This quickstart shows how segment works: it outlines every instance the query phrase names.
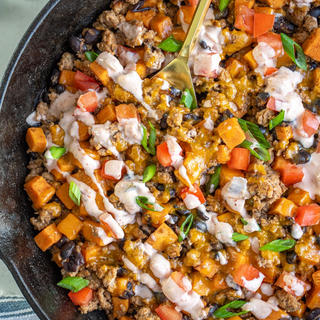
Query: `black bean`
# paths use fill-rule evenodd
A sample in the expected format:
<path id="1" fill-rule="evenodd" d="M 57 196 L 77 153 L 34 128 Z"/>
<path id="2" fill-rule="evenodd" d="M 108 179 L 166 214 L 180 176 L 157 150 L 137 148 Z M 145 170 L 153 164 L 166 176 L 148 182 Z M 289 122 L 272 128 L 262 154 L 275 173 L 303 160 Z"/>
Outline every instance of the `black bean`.
<path id="1" fill-rule="evenodd" d="M 125 269 L 121 267 L 119 267 L 117 271 L 117 277 L 121 277 L 124 276 L 125 272 L 126 274 L 126 269 Z"/>
<path id="2" fill-rule="evenodd" d="M 60 249 L 70 240 L 65 236 L 63 235 L 60 239 L 56 244 L 56 247 Z"/>
<path id="3" fill-rule="evenodd" d="M 168 119 L 168 115 L 166 112 L 166 115 L 165 113 L 161 119 L 160 124 L 161 129 L 165 130 L 166 129 L 168 128 L 167 117 Z"/>
<path id="4" fill-rule="evenodd" d="M 163 184 L 157 183 L 156 185 L 155 183 L 155 188 L 159 191 L 164 191 L 165 189 L 165 185 Z"/>
<path id="5" fill-rule="evenodd" d="M 290 22 L 280 15 L 278 15 L 277 17 L 276 15 L 275 21 L 273 27 L 274 31 L 275 31 L 278 33 L 292 34 L 295 30 L 295 25 Z"/>
<path id="6" fill-rule="evenodd" d="M 170 88 L 170 95 L 174 96 L 175 97 L 179 97 L 181 95 L 181 91 L 178 89 L 172 86 Z"/>
<path id="7" fill-rule="evenodd" d="M 208 218 L 203 211 L 198 209 L 196 209 L 198 217 L 202 220 L 204 221 L 209 220 L 209 216 Z"/>
<path id="8" fill-rule="evenodd" d="M 229 31 L 233 31 L 235 29 L 234 24 L 230 24 L 232 25 L 229 25 L 228 29 L 229 27 Z"/>
<path id="9" fill-rule="evenodd" d="M 320 237 L 318 236 L 316 236 L 316 244 L 320 246 Z"/>
<path id="10" fill-rule="evenodd" d="M 191 316 L 184 314 L 182 320 L 192 320 Z"/>
<path id="11" fill-rule="evenodd" d="M 84 35 L 84 39 L 85 43 L 91 45 L 96 44 L 99 40 L 99 38 L 101 31 L 98 30 L 94 28 L 91 28 L 87 30 Z"/>
<path id="12" fill-rule="evenodd" d="M 225 69 L 226 67 L 226 59 L 222 60 L 219 62 L 219 65 L 220 67 Z"/>
<path id="13" fill-rule="evenodd" d="M 75 36 L 71 36 L 68 41 L 69 45 L 74 52 L 77 53 L 83 53 L 88 50 L 86 45 L 83 39 L 80 38 Z"/>
<path id="14" fill-rule="evenodd" d="M 161 292 L 154 292 L 154 294 L 156 301 L 159 305 L 164 303 L 164 302 L 168 301 L 167 297 Z"/>
<path id="15" fill-rule="evenodd" d="M 144 8 L 140 8 L 144 5 L 145 1 L 146 0 L 141 0 L 133 6 L 131 10 L 133 12 L 141 12 L 151 9 L 148 7 Z"/>
<path id="16" fill-rule="evenodd" d="M 308 320 L 315 320 L 319 319 L 320 315 L 320 308 L 315 308 L 317 309 L 314 309 L 306 314 L 305 319 Z"/>
<path id="17" fill-rule="evenodd" d="M 193 228 L 197 229 L 199 231 L 204 233 L 207 232 L 207 226 L 205 222 L 201 220 L 195 220 L 193 224 Z"/>
<path id="18" fill-rule="evenodd" d="M 314 99 L 311 103 L 312 107 L 315 111 L 311 111 L 318 114 L 320 114 L 320 98 L 318 98 Z"/>
<path id="19" fill-rule="evenodd" d="M 38 158 L 38 154 L 34 152 L 30 152 L 28 153 L 30 160 L 36 160 Z"/>
<path id="20" fill-rule="evenodd" d="M 311 9 L 308 13 L 310 16 L 317 18 L 319 18 L 320 14 L 320 6 L 316 7 L 315 7 Z"/>
<path id="21" fill-rule="evenodd" d="M 291 316 L 291 320 L 300 320 L 300 318 L 296 316 Z"/>
<path id="22" fill-rule="evenodd" d="M 286 316 L 285 318 L 283 317 L 282 317 L 278 320 L 292 320 L 292 317 L 290 316 Z"/>
<path id="23" fill-rule="evenodd" d="M 296 263 L 297 259 L 297 255 L 295 251 L 287 251 L 286 256 L 286 260 L 288 264 L 292 264 Z"/>
<path id="24" fill-rule="evenodd" d="M 127 290 L 124 290 L 124 293 L 120 296 L 118 297 L 121 299 L 127 299 L 132 297 L 136 294 L 133 292 L 133 288 L 132 283 L 130 280 L 127 284 Z"/>
<path id="25" fill-rule="evenodd" d="M 75 247 L 75 243 L 73 241 L 69 241 L 71 242 L 66 243 L 61 249 L 60 255 L 62 259 L 63 260 L 68 259 L 71 255 Z"/>
<path id="26" fill-rule="evenodd" d="M 186 113 L 188 114 L 184 114 L 183 117 L 183 121 L 193 120 L 194 121 L 198 121 L 202 119 L 197 115 L 193 113 Z"/>
<path id="27" fill-rule="evenodd" d="M 58 84 L 55 88 L 57 94 L 62 94 L 65 90 L 64 86 L 60 84 Z"/>
<path id="28" fill-rule="evenodd" d="M 309 71 L 316 69 L 319 65 L 319 63 L 315 61 L 310 61 L 309 64 L 309 69 L 308 67 Z"/>
<path id="29" fill-rule="evenodd" d="M 62 263 L 64 269 L 68 272 L 76 272 L 78 268 L 78 265 L 73 256 L 72 256 L 68 259 L 70 260 L 64 260 Z"/>
<path id="30" fill-rule="evenodd" d="M 210 317 L 212 317 L 214 312 L 219 308 L 219 305 L 216 303 L 212 304 L 210 304 L 209 307 L 209 311 L 207 316 Z"/>
<path id="31" fill-rule="evenodd" d="M 293 162 L 296 164 L 304 164 L 310 161 L 311 156 L 309 152 L 303 149 L 300 149 L 298 153 L 293 158 Z"/>
<path id="32" fill-rule="evenodd" d="M 233 115 L 229 109 L 226 109 L 226 110 L 222 112 L 219 116 L 217 121 L 218 121 L 219 124 L 226 120 L 228 120 L 228 119 L 233 117 Z"/>
<path id="33" fill-rule="evenodd" d="M 215 15 L 215 19 L 218 20 L 222 19 L 226 19 L 229 13 L 229 9 L 227 8 L 222 11 L 217 12 Z"/>
<path id="34" fill-rule="evenodd" d="M 217 250 L 218 251 L 224 249 L 224 247 L 222 243 L 221 242 L 217 242 L 215 243 L 211 243 L 211 246 L 213 250 Z"/>
<path id="35" fill-rule="evenodd" d="M 108 190 L 107 192 L 107 196 L 109 197 L 115 192 L 112 190 Z"/>
<path id="36" fill-rule="evenodd" d="M 311 103 L 309 104 L 306 103 L 304 104 L 305 108 L 306 108 L 312 112 L 315 113 L 317 113 L 317 109 L 315 105 Z"/>
<path id="37" fill-rule="evenodd" d="M 51 86 L 49 87 L 54 87 L 58 84 L 61 73 L 62 72 L 58 69 L 54 69 L 52 72 L 50 79 L 49 85 Z"/>
<path id="38" fill-rule="evenodd" d="M 189 215 L 191 212 L 190 211 L 186 209 L 178 208 L 176 211 L 177 214 L 184 215 Z"/>
<path id="39" fill-rule="evenodd" d="M 318 134 L 315 134 L 314 137 L 314 141 L 312 147 L 313 148 L 317 149 L 315 148 L 317 148 L 318 138 Z"/>
<path id="40" fill-rule="evenodd" d="M 177 191 L 174 189 L 170 189 L 169 191 L 170 199 L 171 199 L 177 196 Z"/>
<path id="41" fill-rule="evenodd" d="M 122 239 L 120 239 L 117 243 L 120 249 L 123 249 L 126 239 L 124 238 Z"/>
<path id="42" fill-rule="evenodd" d="M 49 99 L 49 94 L 47 90 L 44 90 L 42 94 L 42 101 L 43 101 L 48 104 L 52 103 L 51 102 L 50 97 Z"/>
<path id="43" fill-rule="evenodd" d="M 291 65 L 287 67 L 287 68 L 294 72 L 295 71 L 297 66 L 294 64 Z"/>
<path id="44" fill-rule="evenodd" d="M 208 47 L 207 43 L 203 40 L 202 39 L 199 43 L 199 44 L 203 49 L 207 49 Z"/>
<path id="45" fill-rule="evenodd" d="M 169 223 L 167 224 L 174 225 L 178 222 L 179 218 L 178 216 L 174 215 L 170 215 L 170 219 L 165 222 Z"/>

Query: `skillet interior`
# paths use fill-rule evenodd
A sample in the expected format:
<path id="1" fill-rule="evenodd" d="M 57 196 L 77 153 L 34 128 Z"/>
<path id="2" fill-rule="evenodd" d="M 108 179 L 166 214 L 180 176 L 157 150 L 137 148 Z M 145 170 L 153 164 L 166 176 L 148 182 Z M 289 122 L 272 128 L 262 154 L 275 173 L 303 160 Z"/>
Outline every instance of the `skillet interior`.
<path id="1" fill-rule="evenodd" d="M 20 288 L 30 304 L 41 319 L 61 320 L 106 319 L 105 312 L 94 312 L 87 315 L 80 315 L 67 297 L 65 290 L 56 286 L 61 277 L 59 271 L 50 260 L 50 254 L 42 252 L 35 244 L 33 240 L 35 233 L 29 221 L 33 211 L 23 188 L 24 179 L 27 173 L 27 161 L 25 136 L 27 128 L 26 118 L 34 110 L 40 91 L 47 86 L 48 76 L 67 47 L 67 40 L 71 34 L 76 34 L 95 20 L 101 11 L 107 9 L 110 0 L 51 0 L 41 12 L 32 24 L 21 41 L 6 71 L 0 91 L 0 175 L 1 179 L 0 188 L 0 256 L 11 271 Z"/>

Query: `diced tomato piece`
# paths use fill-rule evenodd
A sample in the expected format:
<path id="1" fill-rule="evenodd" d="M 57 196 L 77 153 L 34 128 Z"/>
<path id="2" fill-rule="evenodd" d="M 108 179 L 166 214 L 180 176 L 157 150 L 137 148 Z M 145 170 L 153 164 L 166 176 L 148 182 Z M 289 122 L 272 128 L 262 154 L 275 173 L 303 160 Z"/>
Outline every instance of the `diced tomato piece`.
<path id="1" fill-rule="evenodd" d="M 277 157 L 273 165 L 273 169 L 280 172 L 282 182 L 287 185 L 292 185 L 296 183 L 301 182 L 304 176 L 304 174 L 302 168 L 297 166 L 286 160 L 282 157 Z"/>
<path id="2" fill-rule="evenodd" d="M 254 13 L 254 28 L 253 35 L 255 38 L 260 36 L 272 29 L 275 19 L 275 15 L 271 14 L 261 13 Z"/>
<path id="3" fill-rule="evenodd" d="M 75 73 L 74 80 L 74 87 L 78 89 L 78 90 L 85 91 L 90 90 L 88 89 L 97 90 L 100 86 L 100 84 L 96 81 L 90 77 L 86 75 L 80 71 L 78 71 Z"/>
<path id="4" fill-rule="evenodd" d="M 239 5 L 236 9 L 236 16 L 234 25 L 236 28 L 246 32 L 250 34 L 253 34 L 254 24 L 254 10 L 247 7 L 248 6 L 243 5 Z"/>
<path id="5" fill-rule="evenodd" d="M 318 131 L 319 123 L 319 122 L 315 114 L 308 110 L 305 110 L 304 115 L 303 113 L 302 121 L 303 129 L 308 136 L 309 137 L 310 137 Z"/>
<path id="6" fill-rule="evenodd" d="M 121 120 L 126 120 L 136 118 L 139 122 L 140 118 L 137 109 L 134 104 L 129 103 L 131 104 L 121 104 L 115 107 L 117 119 L 118 119 L 118 122 L 121 122 Z"/>
<path id="7" fill-rule="evenodd" d="M 93 298 L 93 290 L 87 287 L 77 292 L 74 292 L 70 291 L 68 295 L 69 297 L 75 305 L 80 306 L 87 306 Z"/>
<path id="8" fill-rule="evenodd" d="M 276 106 L 275 104 L 276 100 L 272 97 L 271 97 L 268 99 L 267 106 L 268 109 L 276 111 Z"/>
<path id="9" fill-rule="evenodd" d="M 228 167 L 234 169 L 243 170 L 247 170 L 250 162 L 250 152 L 248 149 L 240 148 L 233 148 L 231 152 L 231 157 L 229 162 L 228 163 Z"/>
<path id="10" fill-rule="evenodd" d="M 155 309 L 155 310 L 161 319 L 162 320 L 182 320 L 182 314 L 177 311 L 174 307 L 171 307 L 167 305 L 160 305 L 159 307 Z"/>
<path id="11" fill-rule="evenodd" d="M 171 165 L 172 161 L 167 144 L 167 142 L 165 142 L 157 146 L 157 151 L 156 153 L 158 161 L 160 162 L 162 166 L 167 167 Z"/>
<path id="12" fill-rule="evenodd" d="M 116 181 L 119 181 L 125 173 L 126 171 L 124 166 L 124 162 L 120 160 L 105 160 L 102 167 L 101 171 L 101 175 L 104 179 Z"/>
<path id="13" fill-rule="evenodd" d="M 314 203 L 314 204 L 307 205 L 299 207 L 297 211 L 297 214 L 295 218 L 295 222 L 301 226 L 308 226 L 317 225 L 320 221 L 320 207 L 319 205 Z"/>
<path id="14" fill-rule="evenodd" d="M 180 272 L 174 271 L 171 275 L 171 277 L 178 286 L 185 291 L 188 291 L 188 289 L 183 282 L 184 275 Z"/>
<path id="15" fill-rule="evenodd" d="M 124 233 L 122 229 L 114 219 L 111 214 L 110 214 L 106 212 L 99 216 L 100 223 L 104 226 L 104 229 L 109 237 L 112 237 L 116 239 L 120 239 L 124 237 Z"/>
<path id="16" fill-rule="evenodd" d="M 272 68 L 267 68 L 266 73 L 265 71 L 265 76 L 269 76 L 277 72 L 279 70 L 276 68 L 270 67 Z M 270 98 L 275 99 L 273 97 Z"/>
<path id="17" fill-rule="evenodd" d="M 268 33 L 262 35 L 257 38 L 257 42 L 259 43 L 262 42 L 266 43 L 272 47 L 275 51 L 276 52 L 276 56 L 274 57 L 279 57 L 283 52 L 283 47 L 281 39 L 281 36 L 272 32 L 268 32 Z"/>
<path id="18" fill-rule="evenodd" d="M 282 272 L 282 273 L 275 284 L 283 289 L 287 292 L 295 296 L 296 297 L 302 297 L 305 293 L 307 290 L 308 284 L 303 281 L 297 278 L 296 276 L 285 271 Z"/>
<path id="19" fill-rule="evenodd" d="M 250 291 L 255 292 L 258 290 L 265 276 L 257 269 L 250 265 L 244 264 L 237 269 L 237 271 L 234 276 L 234 281 L 241 286 L 244 287 Z"/>
<path id="20" fill-rule="evenodd" d="M 192 203 L 189 202 L 189 197 L 187 198 L 188 195 L 192 195 L 199 199 L 200 204 L 202 204 L 206 202 L 206 200 L 199 186 L 195 183 L 194 182 L 193 187 L 186 187 L 181 190 L 181 197 L 184 201 L 184 202 L 188 209 L 193 209 L 197 207 L 198 205 L 192 201 Z"/>
<path id="21" fill-rule="evenodd" d="M 197 6 L 199 1 L 200 0 L 189 0 L 190 5 L 193 6 Z"/>
<path id="22" fill-rule="evenodd" d="M 81 109 L 85 111 L 92 112 L 98 107 L 98 99 L 95 91 L 90 91 L 92 92 L 88 92 L 80 96 L 78 100 L 78 105 Z"/>

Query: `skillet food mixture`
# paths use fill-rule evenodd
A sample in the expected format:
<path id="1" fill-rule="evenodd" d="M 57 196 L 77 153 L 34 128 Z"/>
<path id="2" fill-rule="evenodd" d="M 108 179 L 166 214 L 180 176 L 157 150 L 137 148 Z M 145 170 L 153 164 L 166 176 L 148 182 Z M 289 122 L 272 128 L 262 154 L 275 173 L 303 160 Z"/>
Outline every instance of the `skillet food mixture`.
<path id="1" fill-rule="evenodd" d="M 109 319 L 130 320 L 190 320 L 228 318 L 233 320 L 248 319 L 318 319 L 320 312 L 320 209 L 320 154 L 317 148 L 320 107 L 320 30 L 318 26 L 319 0 L 266 0 L 262 2 L 250 0 L 213 1 L 200 32 L 189 62 L 197 94 L 197 108 L 188 90 L 181 92 L 165 81 L 150 76 L 175 57 L 180 49 L 198 1 L 160 0 L 114 0 L 110 10 L 104 11 L 93 25 L 69 39 L 70 52 L 64 53 L 36 110 L 27 120 L 30 125 L 26 138 L 29 147 L 30 169 L 24 187 L 33 203 L 35 214 L 30 221 L 38 232 L 34 240 L 42 251 L 49 250 L 55 263 L 61 268 L 62 278 L 58 285 L 69 290 L 70 298 L 83 314 L 97 309 L 104 310 Z"/>

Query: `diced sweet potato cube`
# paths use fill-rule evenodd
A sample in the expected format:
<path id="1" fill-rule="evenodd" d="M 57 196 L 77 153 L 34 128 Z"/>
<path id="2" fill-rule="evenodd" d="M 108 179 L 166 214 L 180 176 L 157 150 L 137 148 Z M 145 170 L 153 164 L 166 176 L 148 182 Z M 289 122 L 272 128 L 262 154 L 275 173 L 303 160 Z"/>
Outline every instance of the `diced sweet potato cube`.
<path id="1" fill-rule="evenodd" d="M 246 73 L 248 68 L 241 62 L 238 60 L 234 58 L 229 58 L 227 61 L 226 65 L 226 69 L 229 71 L 230 75 L 234 78 L 240 78 Z"/>
<path id="2" fill-rule="evenodd" d="M 172 31 L 172 34 L 175 39 L 180 41 L 184 41 L 186 37 L 186 33 L 185 32 L 181 26 L 177 27 L 174 27 Z"/>
<path id="3" fill-rule="evenodd" d="M 151 20 L 150 27 L 153 31 L 157 32 L 158 36 L 162 39 L 164 39 L 168 37 L 171 33 L 173 28 L 173 24 L 170 17 L 164 15 L 159 13 Z"/>
<path id="4" fill-rule="evenodd" d="M 102 238 L 98 236 L 95 235 L 95 230 L 100 229 L 105 232 L 105 236 L 107 236 L 107 233 L 105 227 L 101 224 L 97 222 L 90 219 L 88 219 L 84 221 L 82 229 L 82 233 L 84 237 L 86 240 L 97 244 L 100 246 L 105 246 L 106 244 Z M 110 240 L 109 244 L 111 242 Z"/>
<path id="5" fill-rule="evenodd" d="M 91 148 L 90 143 L 87 141 L 80 141 L 79 143 L 80 147 L 84 150 L 86 154 L 92 158 L 92 159 L 100 161 L 100 156 L 97 151 L 97 150 Z"/>
<path id="6" fill-rule="evenodd" d="M 120 121 L 124 119 L 130 119 L 134 118 L 139 119 L 139 116 L 138 111 L 134 104 L 130 103 L 131 104 L 121 104 L 115 107 L 116 114 L 118 121 Z"/>
<path id="7" fill-rule="evenodd" d="M 317 61 L 320 61 L 320 28 L 315 28 L 303 44 L 302 47 L 302 48 L 304 51 L 304 53 L 313 59 Z"/>
<path id="8" fill-rule="evenodd" d="M 320 234 L 320 223 L 312 227 L 316 235 L 319 236 Z"/>
<path id="9" fill-rule="evenodd" d="M 220 179 L 220 186 L 222 187 L 226 184 L 234 178 L 232 177 L 244 177 L 244 174 L 240 171 L 242 170 L 232 169 L 225 165 L 223 165 L 221 166 Z"/>
<path id="10" fill-rule="evenodd" d="M 300 305 L 299 309 L 293 312 L 289 312 L 290 315 L 292 316 L 299 317 L 297 318 L 302 319 L 304 314 L 305 314 L 306 308 L 307 307 L 305 303 L 304 304 L 301 300 L 299 301 Z"/>
<path id="11" fill-rule="evenodd" d="M 314 286 L 308 294 L 308 295 L 306 298 L 306 306 L 312 310 L 316 308 L 320 308 L 320 287 L 316 286 Z"/>
<path id="12" fill-rule="evenodd" d="M 109 104 L 103 108 L 97 115 L 97 118 L 100 124 L 104 124 L 105 123 L 108 121 L 113 122 L 117 121 L 117 118 L 115 109 L 115 105 Z"/>
<path id="13" fill-rule="evenodd" d="M 53 223 L 41 231 L 34 239 L 34 240 L 38 246 L 42 251 L 45 251 L 49 248 L 54 244 L 58 242 L 62 236 L 62 235 L 59 231 L 54 223 Z"/>
<path id="14" fill-rule="evenodd" d="M 275 310 L 271 310 L 273 311 L 269 314 L 269 316 L 261 320 L 275 320 L 284 319 L 288 317 L 288 314 L 284 311 L 280 309 L 276 311 Z"/>
<path id="15" fill-rule="evenodd" d="M 128 22 L 134 20 L 138 20 L 143 22 L 144 26 L 148 29 L 150 29 L 150 25 L 153 18 L 155 17 L 156 13 L 154 10 L 148 10 L 140 12 L 133 12 L 130 10 L 129 10 L 126 15 L 126 21 Z"/>
<path id="16" fill-rule="evenodd" d="M 81 141 L 85 141 L 89 139 L 90 137 L 90 135 L 88 131 L 89 127 L 81 121 L 77 121 L 79 129 L 78 128 L 79 136 L 79 140 Z"/>
<path id="17" fill-rule="evenodd" d="M 319 94 L 320 92 L 320 69 L 319 67 L 315 69 L 313 74 L 314 82 L 314 91 Z"/>
<path id="18" fill-rule="evenodd" d="M 155 249 L 160 251 L 164 251 L 169 245 L 177 241 L 178 237 L 171 229 L 169 226 L 164 223 L 151 234 L 147 240 L 147 243 L 151 245 Z"/>
<path id="19" fill-rule="evenodd" d="M 280 198 L 274 202 L 269 210 L 269 214 L 278 214 L 283 216 L 284 217 L 293 217 L 295 214 L 298 208 L 293 202 L 285 198 Z"/>
<path id="20" fill-rule="evenodd" d="M 293 130 L 291 126 L 281 127 L 278 126 L 275 128 L 278 140 L 288 140 L 292 138 L 293 136 Z"/>
<path id="21" fill-rule="evenodd" d="M 52 203 L 48 203 L 42 206 L 42 209 L 49 211 L 52 216 L 56 218 L 60 216 L 61 214 L 62 208 L 60 204 L 61 203 L 54 202 L 50 202 Z"/>
<path id="22" fill-rule="evenodd" d="M 232 275 L 236 274 L 236 272 L 240 266 L 245 264 L 249 264 L 250 258 L 242 252 L 238 252 L 233 248 L 228 246 L 227 251 L 229 255 L 228 263 L 227 265 L 228 269 Z"/>
<path id="23" fill-rule="evenodd" d="M 113 317 L 117 319 L 121 316 L 120 315 L 124 314 L 128 311 L 129 307 L 130 304 L 129 299 L 122 299 L 118 297 L 112 297 L 113 309 Z"/>
<path id="24" fill-rule="evenodd" d="M 210 279 L 219 271 L 221 265 L 220 264 L 220 263 L 208 257 L 207 258 L 201 259 L 201 264 L 194 269 L 198 270 L 201 274 L 201 275 Z"/>
<path id="25" fill-rule="evenodd" d="M 280 9 L 285 5 L 287 4 L 288 0 L 265 0 L 265 1 L 271 8 L 276 9 Z"/>
<path id="26" fill-rule="evenodd" d="M 189 6 L 183 5 L 185 6 L 180 6 L 179 10 L 177 11 L 176 16 L 177 24 L 182 24 L 182 19 L 184 23 L 190 24 L 192 20 L 193 16 L 195 12 L 196 6 Z"/>
<path id="27" fill-rule="evenodd" d="M 297 243 L 295 247 L 295 251 L 297 254 L 300 260 L 305 262 L 311 265 L 315 265 L 320 262 L 319 248 L 318 247 L 314 242 L 314 237 L 310 236 L 306 237 L 304 235 L 304 237 L 300 239 Z"/>
<path id="28" fill-rule="evenodd" d="M 255 2 L 255 0 L 235 0 L 235 1 L 234 5 L 236 9 L 239 5 L 244 5 L 251 9 L 253 6 Z"/>
<path id="29" fill-rule="evenodd" d="M 217 129 L 219 135 L 229 149 L 231 149 L 242 143 L 246 138 L 244 131 L 243 131 L 238 122 L 237 120 L 238 119 L 234 117 L 224 121 L 219 125 Z"/>
<path id="30" fill-rule="evenodd" d="M 37 152 L 41 153 L 45 151 L 47 144 L 47 140 L 42 128 L 38 127 L 32 127 L 27 129 L 26 140 L 31 151 L 33 152 Z"/>
<path id="31" fill-rule="evenodd" d="M 60 182 L 63 183 L 67 180 L 66 179 L 63 174 L 63 173 L 59 171 L 56 169 L 52 169 L 51 172 L 55 178 L 55 180 Z"/>
<path id="32" fill-rule="evenodd" d="M 228 286 L 225 280 L 225 276 L 220 273 L 216 273 L 213 278 L 212 281 L 213 286 L 211 294 L 212 293 L 218 292 L 220 291 L 228 288 Z"/>
<path id="33" fill-rule="evenodd" d="M 57 196 L 65 206 L 66 208 L 70 210 L 76 205 L 69 196 L 69 184 L 70 183 L 66 182 L 64 184 L 60 186 L 56 193 Z"/>
<path id="34" fill-rule="evenodd" d="M 272 8 L 268 7 L 260 7 L 256 6 L 255 8 L 254 6 L 254 12 L 257 13 L 273 14 L 274 14 L 274 10 Z"/>
<path id="35" fill-rule="evenodd" d="M 243 56 L 243 59 L 249 66 L 253 71 L 258 65 L 256 61 L 253 56 L 253 50 L 252 50 L 248 52 Z"/>
<path id="36" fill-rule="evenodd" d="M 166 217 L 170 212 L 173 206 L 171 205 L 173 204 L 167 204 L 163 205 L 162 203 L 162 207 L 165 208 L 161 211 L 145 211 L 147 212 L 143 215 L 149 218 L 151 223 L 154 227 L 158 227 L 165 222 L 166 218 Z"/>
<path id="37" fill-rule="evenodd" d="M 312 203 L 312 199 L 310 197 L 309 192 L 306 191 L 298 188 L 295 188 L 290 194 L 287 198 L 287 199 L 291 201 L 297 206 L 304 206 Z"/>
<path id="38" fill-rule="evenodd" d="M 32 179 L 23 185 L 28 195 L 32 201 L 35 209 L 39 209 L 51 199 L 55 193 L 55 189 L 50 185 L 47 183 L 45 179 L 41 176 L 37 176 Z"/>
<path id="39" fill-rule="evenodd" d="M 59 145 L 57 146 L 63 147 L 64 145 L 64 141 L 65 133 L 63 129 L 58 125 L 57 124 L 52 126 L 49 129 L 52 137 L 52 141 L 53 143 Z"/>
<path id="40" fill-rule="evenodd" d="M 142 80 L 143 79 L 147 76 L 147 67 L 143 59 L 141 59 L 137 61 L 136 66 L 136 71 Z"/>
<path id="41" fill-rule="evenodd" d="M 63 267 L 62 263 L 63 261 L 58 251 L 56 254 L 55 252 L 52 256 L 52 260 L 61 268 Z"/>
<path id="42" fill-rule="evenodd" d="M 217 159 L 218 163 L 223 164 L 227 164 L 231 157 L 231 152 L 226 145 L 220 145 L 218 146 Z"/>
<path id="43" fill-rule="evenodd" d="M 193 272 L 192 277 L 192 290 L 199 294 L 201 296 L 207 296 L 212 293 L 211 292 L 213 288 L 213 283 L 205 277 L 199 272 Z"/>
<path id="44" fill-rule="evenodd" d="M 79 170 L 77 173 L 72 175 L 72 177 L 79 181 L 80 181 L 86 184 L 92 189 L 97 192 L 99 190 L 95 183 L 92 180 L 84 171 L 85 170 Z"/>
<path id="45" fill-rule="evenodd" d="M 78 235 L 83 225 L 82 221 L 72 214 L 71 213 L 59 223 L 57 227 L 59 231 L 63 234 L 70 240 L 75 240 Z"/>
<path id="46" fill-rule="evenodd" d="M 91 70 L 99 79 L 104 86 L 107 86 L 108 84 L 110 79 L 108 75 L 108 71 L 101 66 L 97 61 L 92 62 L 89 66 Z"/>
<path id="47" fill-rule="evenodd" d="M 60 171 L 67 172 L 71 173 L 75 168 L 75 166 L 72 162 L 74 158 L 72 154 L 73 153 L 68 152 L 62 156 L 57 160 L 57 165 L 60 170 Z"/>
<path id="48" fill-rule="evenodd" d="M 67 70 L 62 70 L 61 73 L 59 80 L 59 84 L 65 85 L 73 87 L 74 85 L 74 80 L 75 72 Z"/>
<path id="49" fill-rule="evenodd" d="M 91 264 L 89 263 L 94 262 L 98 259 L 101 252 L 101 248 L 99 245 L 91 243 L 85 242 L 81 248 L 81 252 L 84 258 L 86 264 Z"/>

